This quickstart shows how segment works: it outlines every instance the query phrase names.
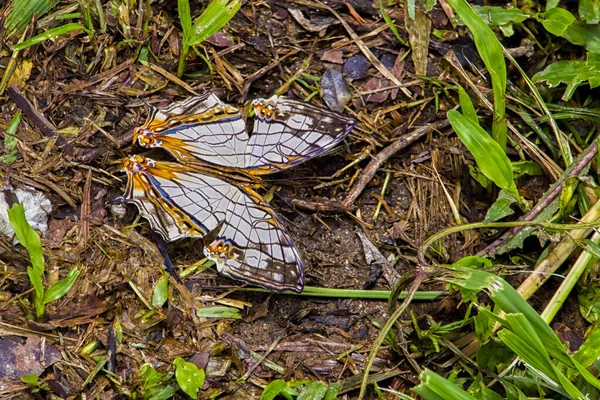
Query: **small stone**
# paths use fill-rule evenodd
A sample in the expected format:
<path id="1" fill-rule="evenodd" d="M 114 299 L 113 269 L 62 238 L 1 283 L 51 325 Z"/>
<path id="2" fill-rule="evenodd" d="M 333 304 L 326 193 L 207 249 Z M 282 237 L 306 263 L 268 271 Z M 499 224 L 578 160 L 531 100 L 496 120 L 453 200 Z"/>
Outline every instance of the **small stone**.
<path id="1" fill-rule="evenodd" d="M 44 193 L 31 188 L 20 189 L 20 188 L 13 191 L 19 202 L 23 204 L 26 218 L 32 228 L 35 230 L 41 231 L 44 236 L 48 236 L 48 215 L 52 210 L 52 206 L 50 201 Z M 5 196 L 0 195 L 0 232 L 10 238 L 14 236 L 14 231 L 9 221 L 7 212 L 8 206 L 5 200 Z M 15 236 L 14 243 L 16 244 L 18 241 Z"/>
<path id="2" fill-rule="evenodd" d="M 344 65 L 343 71 L 349 78 L 353 79 L 362 79 L 368 77 L 368 70 L 371 65 L 367 58 L 362 55 L 356 55 L 349 58 Z"/>
<path id="3" fill-rule="evenodd" d="M 340 113 L 344 106 L 350 101 L 351 97 L 350 89 L 343 77 L 342 73 L 335 71 L 327 71 L 322 75 L 321 82 L 321 94 L 325 102 L 330 109 Z"/>

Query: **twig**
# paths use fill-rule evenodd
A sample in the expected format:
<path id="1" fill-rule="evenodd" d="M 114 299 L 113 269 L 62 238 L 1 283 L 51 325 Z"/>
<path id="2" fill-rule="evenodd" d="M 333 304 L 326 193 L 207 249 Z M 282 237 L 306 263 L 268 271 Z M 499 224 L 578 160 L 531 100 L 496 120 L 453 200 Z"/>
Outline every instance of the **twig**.
<path id="1" fill-rule="evenodd" d="M 15 86 L 11 86 L 7 90 L 8 95 L 23 112 L 40 130 L 45 136 L 50 137 L 57 136 L 56 145 L 60 147 L 69 155 L 73 155 L 73 149 L 70 143 L 59 134 L 58 134 L 57 129 L 41 112 L 36 109 L 33 105 Z"/>
<path id="2" fill-rule="evenodd" d="M 417 128 L 410 132 L 402 136 L 376 155 L 373 158 L 364 170 L 351 190 L 343 202 L 347 206 L 351 206 L 360 195 L 367 185 L 373 178 L 381 166 L 396 153 L 413 143 L 433 130 L 442 129 L 450 125 L 447 120 L 442 120 Z"/>
<path id="3" fill-rule="evenodd" d="M 352 211 L 353 207 L 338 201 L 323 200 L 317 201 L 312 201 L 300 199 L 290 198 L 283 199 L 288 203 L 296 207 L 307 210 L 312 211 L 335 212 L 343 212 Z"/>

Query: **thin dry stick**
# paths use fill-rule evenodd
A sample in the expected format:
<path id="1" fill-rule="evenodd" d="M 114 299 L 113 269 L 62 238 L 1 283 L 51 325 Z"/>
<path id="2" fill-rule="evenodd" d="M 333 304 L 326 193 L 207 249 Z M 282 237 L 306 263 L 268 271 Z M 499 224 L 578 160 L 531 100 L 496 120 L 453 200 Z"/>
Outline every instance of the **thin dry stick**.
<path id="1" fill-rule="evenodd" d="M 396 153 L 432 131 L 442 129 L 450 125 L 447 120 L 442 120 L 417 128 L 402 136 L 376 155 L 373 158 L 364 170 L 351 190 L 343 202 L 347 206 L 351 206 L 360 195 L 367 185 L 373 178 L 381 166 Z"/>
<path id="2" fill-rule="evenodd" d="M 40 130 L 45 136 L 50 137 L 57 136 L 56 144 L 64 150 L 66 154 L 73 155 L 73 148 L 64 137 L 57 133 L 57 128 L 39 111 L 33 105 L 20 91 L 16 86 L 10 86 L 7 91 L 8 95 L 23 112 Z"/>

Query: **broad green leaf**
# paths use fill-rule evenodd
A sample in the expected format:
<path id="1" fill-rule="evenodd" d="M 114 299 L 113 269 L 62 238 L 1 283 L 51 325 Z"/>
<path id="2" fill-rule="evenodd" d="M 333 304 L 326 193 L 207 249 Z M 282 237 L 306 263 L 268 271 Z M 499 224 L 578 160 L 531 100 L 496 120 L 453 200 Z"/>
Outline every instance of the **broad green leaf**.
<path id="1" fill-rule="evenodd" d="M 76 30 L 87 30 L 82 24 L 76 23 L 67 23 L 67 24 L 54 28 L 48 30 L 43 33 L 33 37 L 21 43 L 12 46 L 12 50 L 17 51 L 22 50 L 34 45 L 50 39 L 53 39 L 57 37 Z"/>
<path id="2" fill-rule="evenodd" d="M 574 208 L 578 198 L 574 197 L 574 193 L 575 194 L 580 181 L 577 177 L 570 177 L 564 182 L 559 199 L 559 214 L 563 217 L 570 215 L 570 213 Z"/>
<path id="3" fill-rule="evenodd" d="M 484 222 L 486 223 L 498 221 L 502 219 L 507 216 L 514 214 L 514 210 L 510 207 L 519 201 L 510 193 L 503 189 L 500 193 L 497 199 L 488 210 L 486 214 Z"/>
<path id="4" fill-rule="evenodd" d="M 202 308 L 197 311 L 197 316 L 207 318 L 221 318 L 240 319 L 241 317 L 239 309 L 231 307 L 221 306 L 217 306 L 215 307 Z"/>
<path id="5" fill-rule="evenodd" d="M 175 373 L 176 379 L 181 389 L 191 398 L 197 398 L 198 390 L 204 385 L 205 375 L 204 370 L 200 369 L 194 364 L 186 361 L 179 357 L 172 362 L 176 367 L 176 371 Z"/>
<path id="6" fill-rule="evenodd" d="M 463 143 L 469 150 L 475 159 L 479 168 L 483 174 L 498 186 L 518 198 L 520 198 L 513 177 L 512 166 L 502 147 L 485 132 L 480 126 L 456 111 L 453 110 L 448 112 L 448 118 L 455 131 Z"/>
<path id="7" fill-rule="evenodd" d="M 491 29 L 475 12 L 465 0 L 448 0 L 448 2 L 457 13 L 461 20 L 467 25 L 473 36 L 475 44 L 481 58 L 486 66 L 492 82 L 493 95 L 494 101 L 493 110 L 494 114 L 492 128 L 492 135 L 499 145 L 502 152 L 506 148 L 507 134 L 507 125 L 505 105 L 506 103 L 505 96 L 507 75 L 502 46 Z"/>
<path id="8" fill-rule="evenodd" d="M 580 289 L 577 296 L 577 300 L 579 304 L 579 308 L 582 315 L 586 320 L 593 324 L 597 323 L 600 318 L 600 287 L 585 287 Z"/>
<path id="9" fill-rule="evenodd" d="M 27 250 L 35 273 L 41 277 L 44 271 L 44 261 L 41 243 L 39 236 L 30 226 L 26 219 L 24 208 L 23 204 L 15 204 L 8 212 L 9 221 L 19 241 Z"/>
<path id="10" fill-rule="evenodd" d="M 506 8 L 498 6 L 483 6 L 473 5 L 472 8 L 483 21 L 492 26 L 501 26 L 513 23 L 519 23 L 524 21 L 530 17 L 529 15 L 517 8 Z"/>
<path id="11" fill-rule="evenodd" d="M 600 61 L 596 55 L 588 52 L 587 60 L 559 61 L 551 64 L 542 71 L 534 75 L 532 79 L 535 83 L 542 82 L 546 82 L 550 87 L 554 87 L 563 83 L 567 84 L 567 88 L 563 96 L 563 100 L 567 101 L 571 98 L 573 91 L 583 82 L 589 82 L 590 87 L 593 88 L 600 86 Z"/>
<path id="12" fill-rule="evenodd" d="M 600 21 L 600 0 L 579 0 L 578 12 L 581 19 L 590 24 L 598 24 Z"/>
<path id="13" fill-rule="evenodd" d="M 306 386 L 303 390 L 301 390 L 299 395 L 296 400 L 322 400 L 327 392 L 327 385 L 321 382 L 312 382 Z"/>
<path id="14" fill-rule="evenodd" d="M 32 386 L 36 386 L 35 387 L 39 386 L 39 383 L 37 374 L 33 373 L 31 374 L 25 375 L 21 377 L 21 380 L 26 383 Z"/>
<path id="15" fill-rule="evenodd" d="M 514 360 L 515 354 L 500 340 L 496 338 L 490 338 L 490 335 L 494 332 L 489 332 L 489 328 L 493 330 L 496 321 L 488 315 L 490 312 L 484 312 L 479 314 L 475 319 L 481 317 L 485 318 L 480 323 L 485 326 L 481 326 L 484 330 L 477 334 L 483 339 L 487 337 L 487 339 L 476 354 L 476 361 L 479 368 L 483 369 L 487 369 L 495 373 L 499 373 L 508 367 Z"/>
<path id="16" fill-rule="evenodd" d="M 242 4 L 240 0 L 213 0 L 206 9 L 194 22 L 192 28 L 192 32 L 188 45 L 193 46 L 202 42 L 217 32 L 226 24 L 230 21 L 237 12 Z"/>
<path id="17" fill-rule="evenodd" d="M 152 305 L 157 308 L 161 308 L 164 305 L 168 298 L 168 291 L 169 275 L 163 275 L 159 280 L 155 286 L 152 298 Z"/>
<path id="18" fill-rule="evenodd" d="M 582 366 L 587 368 L 597 361 L 600 356 L 600 329 L 593 329 L 590 335 L 582 345 L 579 349 L 574 356 L 575 360 L 581 364 Z"/>
<path id="19" fill-rule="evenodd" d="M 462 114 L 467 118 L 473 122 L 479 125 L 479 121 L 477 117 L 476 111 L 472 102 L 469 96 L 466 92 L 462 86 L 458 86 L 459 100 L 461 108 Z"/>
<path id="20" fill-rule="evenodd" d="M 590 25 L 577 21 L 569 26 L 561 36 L 573 44 L 586 47 L 584 48 L 591 53 L 600 53 L 600 25 Z"/>
<path id="21" fill-rule="evenodd" d="M 282 380 L 274 380 L 265 388 L 261 396 L 261 400 L 271 400 L 275 399 L 275 397 L 281 393 L 283 389 L 287 386 L 286 382 Z"/>
<path id="22" fill-rule="evenodd" d="M 43 303 L 46 304 L 52 301 L 59 299 L 65 295 L 71 288 L 75 282 L 80 273 L 80 271 L 76 268 L 72 268 L 66 277 L 60 280 L 48 288 L 45 293 L 43 299 Z"/>
<path id="23" fill-rule="evenodd" d="M 412 389 L 413 391 L 427 400 L 477 400 L 460 387 L 430 370 L 426 369 L 420 375 L 421 384 Z"/>
<path id="24" fill-rule="evenodd" d="M 145 364 L 140 367 L 141 378 L 142 376 L 144 390 L 150 389 L 151 387 L 160 382 L 162 378 L 162 374 L 157 371 L 151 364 Z"/>
<path id="25" fill-rule="evenodd" d="M 534 176 L 541 176 L 544 174 L 543 170 L 540 165 L 533 161 L 518 161 L 516 162 L 512 162 L 513 171 L 513 175 L 514 179 L 516 179 L 525 175 Z"/>
<path id="26" fill-rule="evenodd" d="M 561 8 L 552 8 L 545 13 L 541 22 L 545 29 L 549 32 L 557 36 L 561 36 L 567 29 L 570 26 L 575 22 L 575 18 L 570 12 L 565 9 Z"/>
<path id="27" fill-rule="evenodd" d="M 336 383 L 329 384 L 327 390 L 326 394 L 325 392 L 324 400 L 336 400 L 339 392 L 342 386 L 342 382 L 334 382 Z"/>

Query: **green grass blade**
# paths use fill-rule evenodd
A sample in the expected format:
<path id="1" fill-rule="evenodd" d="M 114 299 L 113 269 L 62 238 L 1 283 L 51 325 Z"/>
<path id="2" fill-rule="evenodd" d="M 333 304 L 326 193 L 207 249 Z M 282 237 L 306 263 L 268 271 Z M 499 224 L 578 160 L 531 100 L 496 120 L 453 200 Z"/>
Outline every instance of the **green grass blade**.
<path id="1" fill-rule="evenodd" d="M 188 46 L 191 38 L 193 34 L 192 27 L 192 23 L 190 6 L 188 0 L 178 0 L 178 11 L 183 33 L 183 40 L 184 46 Z"/>
<path id="2" fill-rule="evenodd" d="M 500 43 L 493 32 L 489 27 L 477 14 L 469 5 L 465 0 L 448 0 L 448 2 L 454 9 L 458 15 L 471 31 L 478 51 L 488 70 L 492 83 L 494 102 L 494 116 L 492 128 L 492 135 L 498 143 L 503 151 L 506 149 L 507 135 L 506 103 L 505 98 L 507 74 L 502 48 Z"/>
<path id="3" fill-rule="evenodd" d="M 390 29 L 394 34 L 400 43 L 407 47 L 411 46 L 401 37 L 397 28 L 394 22 L 388 14 L 385 9 L 383 2 L 383 0 L 379 0 L 380 10 L 382 16 L 384 20 Z"/>
<path id="4" fill-rule="evenodd" d="M 515 198 L 520 199 L 513 176 L 513 172 L 511 163 L 506 154 L 499 144 L 475 122 L 458 112 L 453 110 L 448 112 L 448 118 L 453 128 L 461 140 L 473 155 L 481 172 L 489 179 L 493 181 L 496 185 L 512 194 Z"/>
<path id="5" fill-rule="evenodd" d="M 44 271 L 44 261 L 42 248 L 40 239 L 37 233 L 32 229 L 27 220 L 25 215 L 24 206 L 21 204 L 15 204 L 8 212 L 9 221 L 20 243 L 27 249 L 34 272 L 41 276 Z"/>
<path id="6" fill-rule="evenodd" d="M 7 37 L 10 37 L 18 33 L 30 23 L 34 15 L 35 15 L 39 18 L 50 10 L 53 6 L 57 4 L 58 0 L 15 0 L 13 4 L 13 9 L 7 17 L 4 26 L 7 32 Z"/>
<path id="7" fill-rule="evenodd" d="M 237 0 L 230 1 L 228 0 L 213 0 L 207 8 L 193 24 L 193 31 L 188 44 L 192 46 L 200 43 L 217 32 L 226 24 L 230 21 L 237 12 L 241 6 L 241 1 Z"/>
<path id="8" fill-rule="evenodd" d="M 77 268 L 72 268 L 66 277 L 62 279 L 55 283 L 47 289 L 43 297 L 43 303 L 46 304 L 52 301 L 62 298 L 72 287 L 79 276 L 80 272 Z"/>
<path id="9" fill-rule="evenodd" d="M 288 291 L 282 292 L 282 294 L 297 296 L 319 297 L 342 298 L 355 298 L 370 299 L 389 300 L 392 291 L 376 290 L 340 289 L 305 286 L 304 290 L 300 293 Z M 434 300 L 444 295 L 444 292 L 438 291 L 432 291 L 430 292 L 416 292 L 414 299 L 415 300 L 427 301 Z M 257 292 L 264 293 L 271 293 L 271 292 L 263 289 L 255 288 L 240 288 L 239 291 Z M 404 299 L 408 292 L 402 291 L 397 299 Z"/>
<path id="10" fill-rule="evenodd" d="M 12 46 L 13 51 L 19 51 L 27 48 L 34 45 L 42 42 L 46 40 L 53 39 L 64 34 L 77 30 L 87 30 L 82 24 L 76 23 L 70 23 L 54 28 L 50 29 L 43 33 L 35 36 L 21 43 Z"/>
<path id="11" fill-rule="evenodd" d="M 432 371 L 426 369 L 421 373 L 420 378 L 421 383 L 413 389 L 413 391 L 427 400 L 475 400 L 475 398 L 457 385 L 442 377 Z"/>

